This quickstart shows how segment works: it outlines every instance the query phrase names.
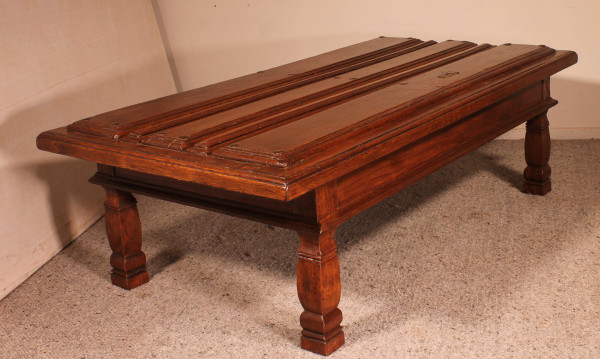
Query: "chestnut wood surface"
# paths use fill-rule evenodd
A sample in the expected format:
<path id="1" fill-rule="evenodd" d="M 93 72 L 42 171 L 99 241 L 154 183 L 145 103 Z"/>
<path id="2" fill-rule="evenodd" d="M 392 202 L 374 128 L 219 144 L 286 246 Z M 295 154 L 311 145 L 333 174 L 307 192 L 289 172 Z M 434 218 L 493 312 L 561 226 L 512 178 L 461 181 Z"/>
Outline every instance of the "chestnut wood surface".
<path id="1" fill-rule="evenodd" d="M 90 117 L 38 135 L 38 148 L 98 163 L 98 172 L 89 180 L 106 188 L 106 226 L 111 249 L 112 283 L 129 290 L 148 281 L 142 244 L 141 227 L 133 192 L 297 230 L 300 236 L 297 273 L 298 295 L 304 311 L 300 316 L 302 348 L 327 356 L 344 343 L 341 312 L 338 307 L 341 291 L 339 263 L 334 235 L 337 226 L 352 216 L 520 124 L 527 121 L 525 148 L 524 192 L 543 196 L 550 191 L 550 140 L 547 110 L 558 103 L 550 97 L 550 76 L 578 61 L 573 51 L 558 51 L 542 45 L 479 45 L 464 41 L 422 41 L 417 39 L 382 37 L 253 74 Z"/>

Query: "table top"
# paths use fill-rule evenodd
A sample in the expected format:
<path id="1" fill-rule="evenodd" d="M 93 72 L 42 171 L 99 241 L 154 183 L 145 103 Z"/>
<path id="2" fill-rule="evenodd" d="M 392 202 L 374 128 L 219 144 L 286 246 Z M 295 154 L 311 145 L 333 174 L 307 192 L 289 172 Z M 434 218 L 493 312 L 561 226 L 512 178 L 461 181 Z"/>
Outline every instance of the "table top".
<path id="1" fill-rule="evenodd" d="M 69 126 L 42 133 L 38 138 L 38 148 L 109 165 L 281 200 L 289 200 L 398 149 L 545 78 L 575 63 L 578 55 L 571 51 L 557 51 L 545 46 L 507 44 L 496 46 L 449 40 L 440 43 L 409 38 L 382 37 L 264 71 L 98 115 L 75 122 Z"/>

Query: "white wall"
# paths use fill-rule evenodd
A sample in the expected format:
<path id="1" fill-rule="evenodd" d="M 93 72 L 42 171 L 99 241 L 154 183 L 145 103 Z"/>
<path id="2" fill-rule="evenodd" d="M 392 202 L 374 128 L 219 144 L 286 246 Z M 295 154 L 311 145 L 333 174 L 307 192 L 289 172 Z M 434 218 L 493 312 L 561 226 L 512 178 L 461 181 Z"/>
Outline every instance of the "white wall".
<path id="1" fill-rule="evenodd" d="M 598 47 L 600 0 L 506 0 L 500 1 L 458 0 L 454 1 L 412 0 L 327 1 L 319 0 L 289 1 L 274 0 L 218 1 L 153 0 L 176 81 L 180 89 L 186 90 L 264 69 L 382 35 L 408 37 L 440 41 L 451 39 L 500 44 L 509 42 L 514 43 L 545 44 L 556 49 L 576 50 L 579 55 L 579 63 L 553 77 L 552 94 L 561 103 L 550 112 L 552 138 L 600 138 L 600 45 Z M 515 130 L 506 135 L 511 138 L 522 137 L 524 130 Z"/>
<path id="2" fill-rule="evenodd" d="M 173 93 L 175 89 L 151 4 L 144 0 L 89 0 L 75 1 L 53 0 L 0 0 L 0 299 L 18 285 L 91 224 L 99 218 L 102 212 L 103 190 L 86 182 L 95 170 L 93 164 L 37 150 L 34 139 L 42 131 L 65 125 L 82 118 L 135 103 Z"/>

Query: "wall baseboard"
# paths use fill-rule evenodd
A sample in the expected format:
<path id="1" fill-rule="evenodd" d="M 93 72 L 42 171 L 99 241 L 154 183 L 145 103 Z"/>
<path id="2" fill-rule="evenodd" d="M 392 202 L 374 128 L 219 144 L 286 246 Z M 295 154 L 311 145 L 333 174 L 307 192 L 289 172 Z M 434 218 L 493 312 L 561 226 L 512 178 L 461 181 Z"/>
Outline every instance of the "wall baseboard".
<path id="1" fill-rule="evenodd" d="M 554 128 L 550 127 L 550 133 L 551 139 L 565 140 L 584 139 L 600 139 L 600 128 Z M 497 139 L 506 139 L 510 140 L 519 139 L 524 139 L 525 135 L 525 127 L 518 127 L 506 133 Z"/>

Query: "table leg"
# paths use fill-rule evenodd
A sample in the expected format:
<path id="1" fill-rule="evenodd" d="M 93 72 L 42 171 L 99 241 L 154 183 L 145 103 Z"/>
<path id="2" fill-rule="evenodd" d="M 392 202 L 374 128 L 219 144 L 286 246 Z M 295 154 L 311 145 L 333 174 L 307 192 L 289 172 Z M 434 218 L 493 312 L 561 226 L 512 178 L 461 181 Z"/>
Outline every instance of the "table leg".
<path id="1" fill-rule="evenodd" d="M 526 125 L 525 150 L 525 155 L 527 166 L 524 172 L 524 184 L 523 188 L 524 192 L 536 195 L 544 195 L 551 191 L 551 179 L 550 181 L 551 170 L 548 164 L 550 156 L 550 144 L 549 123 L 546 112 L 528 121 Z"/>
<path id="2" fill-rule="evenodd" d="M 302 327 L 301 348 L 323 355 L 329 355 L 344 343 L 344 334 L 340 325 L 342 318 L 342 312 L 337 308 L 340 298 L 341 289 L 340 276 L 340 268 L 337 253 L 337 248 L 334 238 L 334 229 L 323 233 L 300 233 L 300 243 L 298 251 L 297 283 L 298 295 L 304 310 L 300 317 L 300 323 Z"/>
<path id="3" fill-rule="evenodd" d="M 141 251 L 142 239 L 141 224 L 136 204 L 136 200 L 131 193 L 105 187 L 106 194 L 105 207 L 105 221 L 107 234 L 110 245 L 113 252 L 110 261 L 112 268 L 111 280 L 113 284 L 128 290 L 139 286 L 149 281 L 149 275 L 146 269 L 146 258 L 144 252 Z"/>

